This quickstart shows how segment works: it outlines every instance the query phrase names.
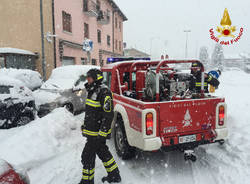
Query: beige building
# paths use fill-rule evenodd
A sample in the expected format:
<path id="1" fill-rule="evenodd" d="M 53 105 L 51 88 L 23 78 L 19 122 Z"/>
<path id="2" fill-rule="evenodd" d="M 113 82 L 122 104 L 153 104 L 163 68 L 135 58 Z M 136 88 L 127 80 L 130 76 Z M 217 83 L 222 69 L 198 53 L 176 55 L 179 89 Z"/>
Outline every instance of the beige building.
<path id="1" fill-rule="evenodd" d="M 36 69 L 42 74 L 42 53 L 41 32 L 40 9 L 40 0 L 17 0 L 13 1 L 7 0 L 1 0 L 0 5 L 0 20 L 1 24 L 0 35 L 0 47 L 6 47 L 22 49 L 32 52 L 36 54 L 38 59 L 35 60 Z M 53 33 L 53 25 L 51 0 L 44 0 L 43 5 L 44 31 L 45 35 L 50 32 Z M 51 71 L 55 66 L 54 59 L 54 48 L 53 43 L 48 42 L 45 38 L 44 42 L 47 77 L 50 75 Z"/>

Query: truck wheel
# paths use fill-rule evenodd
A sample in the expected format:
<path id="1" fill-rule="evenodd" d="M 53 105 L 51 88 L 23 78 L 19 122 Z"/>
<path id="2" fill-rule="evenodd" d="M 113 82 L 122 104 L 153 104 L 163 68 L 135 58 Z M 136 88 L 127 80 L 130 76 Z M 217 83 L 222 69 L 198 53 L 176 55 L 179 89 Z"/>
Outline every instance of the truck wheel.
<path id="1" fill-rule="evenodd" d="M 115 128 L 114 139 L 116 151 L 119 157 L 120 157 L 124 160 L 127 160 L 132 158 L 135 157 L 135 148 L 131 147 L 128 143 L 125 131 L 124 125 L 122 119 L 118 117 L 117 122 L 116 120 Z"/>

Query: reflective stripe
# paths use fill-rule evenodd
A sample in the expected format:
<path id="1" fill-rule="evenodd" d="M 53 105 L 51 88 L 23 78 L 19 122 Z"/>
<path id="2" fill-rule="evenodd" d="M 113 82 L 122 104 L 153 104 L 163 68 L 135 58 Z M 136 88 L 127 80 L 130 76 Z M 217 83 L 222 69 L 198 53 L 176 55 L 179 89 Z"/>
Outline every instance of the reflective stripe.
<path id="1" fill-rule="evenodd" d="M 102 131 L 99 131 L 99 135 L 104 137 L 108 137 L 106 136 L 110 134 L 112 130 L 110 129 L 107 133 Z"/>
<path id="2" fill-rule="evenodd" d="M 89 180 L 92 180 L 94 178 L 94 174 L 93 174 L 89 176 Z"/>
<path id="3" fill-rule="evenodd" d="M 113 157 L 112 159 L 111 159 L 107 162 L 102 163 L 105 165 L 103 166 L 109 166 L 110 165 L 115 161 Z"/>
<path id="4" fill-rule="evenodd" d="M 99 80 L 103 78 L 103 76 L 99 74 L 97 74 L 97 80 Z"/>
<path id="5" fill-rule="evenodd" d="M 202 85 L 201 84 L 200 82 L 196 82 L 196 86 L 198 87 Z M 209 85 L 205 82 L 204 85 L 205 86 Z"/>
<path id="6" fill-rule="evenodd" d="M 89 180 L 89 176 L 87 175 L 83 175 L 82 178 L 84 180 Z"/>
<path id="7" fill-rule="evenodd" d="M 101 107 L 101 103 L 99 101 L 95 101 L 90 99 L 86 99 L 86 104 L 93 107 Z"/>
<path id="8" fill-rule="evenodd" d="M 91 170 L 85 169 L 83 169 L 83 173 L 87 174 L 91 174 L 95 172 L 95 168 Z"/>
<path id="9" fill-rule="evenodd" d="M 111 172 L 117 168 L 119 166 L 116 164 L 110 168 L 106 168 L 107 172 Z"/>
<path id="10" fill-rule="evenodd" d="M 94 178 L 94 174 L 93 174 L 89 176 L 87 175 L 83 175 L 82 178 L 84 180 L 92 180 Z"/>
<path id="11" fill-rule="evenodd" d="M 92 136 L 98 136 L 98 134 L 99 132 L 90 131 L 85 129 L 84 129 L 81 131 L 85 134 Z"/>
<path id="12" fill-rule="evenodd" d="M 207 81 L 210 82 L 211 81 L 213 77 L 210 75 L 209 76 L 209 77 Z"/>
<path id="13" fill-rule="evenodd" d="M 105 112 L 111 112 L 112 108 L 112 105 L 111 100 L 112 100 L 110 96 L 106 96 L 104 102 L 103 108 Z"/>

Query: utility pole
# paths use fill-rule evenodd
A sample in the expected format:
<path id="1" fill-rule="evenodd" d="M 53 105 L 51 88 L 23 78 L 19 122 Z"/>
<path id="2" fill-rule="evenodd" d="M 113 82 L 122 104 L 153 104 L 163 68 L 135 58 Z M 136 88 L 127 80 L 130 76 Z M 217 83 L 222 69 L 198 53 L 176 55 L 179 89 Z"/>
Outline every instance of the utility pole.
<path id="1" fill-rule="evenodd" d="M 40 16 L 41 32 L 41 40 L 42 56 L 42 65 L 43 79 L 45 82 L 46 78 L 46 62 L 45 58 L 44 45 L 44 27 L 43 12 L 43 0 L 40 0 Z"/>
<path id="2" fill-rule="evenodd" d="M 188 52 L 187 54 L 188 50 L 188 33 L 192 32 L 190 31 L 192 30 L 184 30 L 184 31 L 186 34 L 186 41 L 185 54 L 185 58 L 187 58 Z"/>

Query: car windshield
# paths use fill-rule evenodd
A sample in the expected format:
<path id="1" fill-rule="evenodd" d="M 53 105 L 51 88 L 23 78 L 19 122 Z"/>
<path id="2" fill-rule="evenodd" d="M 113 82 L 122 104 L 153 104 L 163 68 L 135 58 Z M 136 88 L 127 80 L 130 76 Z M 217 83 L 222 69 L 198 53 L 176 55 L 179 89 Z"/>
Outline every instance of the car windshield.
<path id="1" fill-rule="evenodd" d="M 13 88 L 13 86 L 0 86 L 0 94 L 10 94 L 10 88 Z"/>

